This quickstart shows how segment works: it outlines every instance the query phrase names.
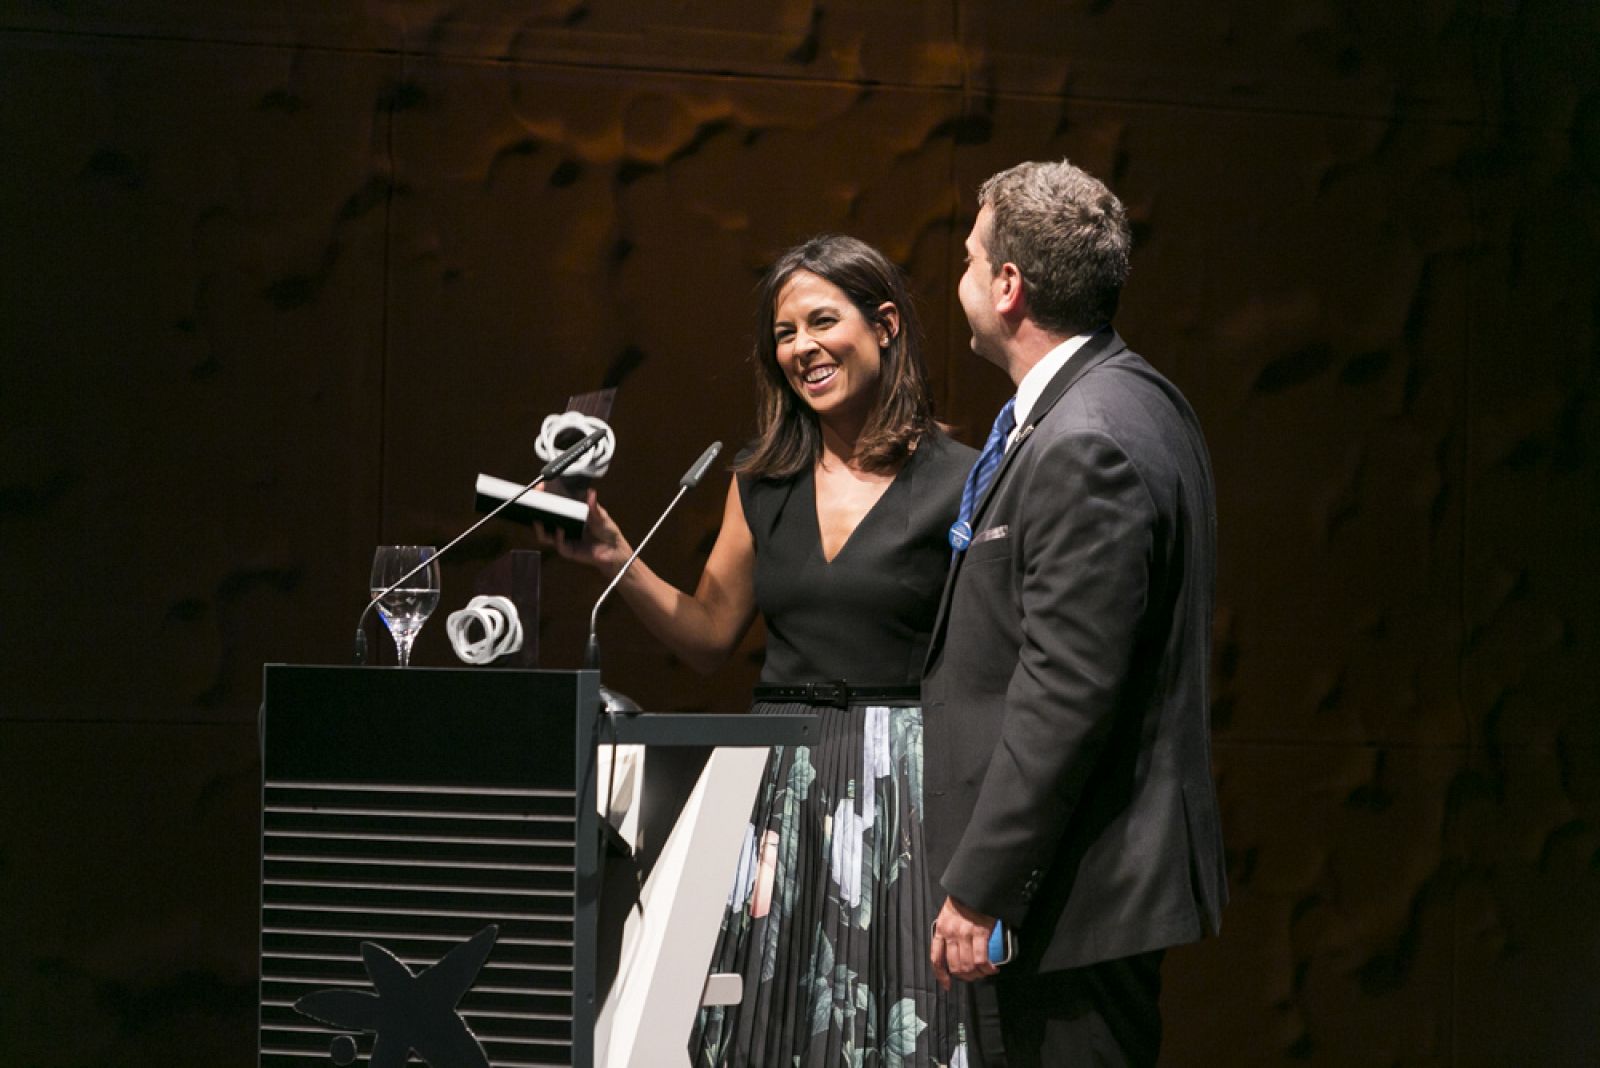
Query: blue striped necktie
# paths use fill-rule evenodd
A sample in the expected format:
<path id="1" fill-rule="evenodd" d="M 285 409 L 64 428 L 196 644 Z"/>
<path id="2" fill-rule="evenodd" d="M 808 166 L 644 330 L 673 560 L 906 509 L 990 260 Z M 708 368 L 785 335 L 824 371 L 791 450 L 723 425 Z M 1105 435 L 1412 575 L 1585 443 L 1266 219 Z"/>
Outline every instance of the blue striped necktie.
<path id="1" fill-rule="evenodd" d="M 954 553 L 962 552 L 970 545 L 973 535 L 971 521 L 976 507 L 993 478 L 1005 452 L 1008 438 L 1015 427 L 1014 410 L 1016 399 L 1014 395 L 1005 404 L 996 418 L 983 449 L 969 474 L 963 490 L 958 518 L 949 530 L 949 541 Z"/>

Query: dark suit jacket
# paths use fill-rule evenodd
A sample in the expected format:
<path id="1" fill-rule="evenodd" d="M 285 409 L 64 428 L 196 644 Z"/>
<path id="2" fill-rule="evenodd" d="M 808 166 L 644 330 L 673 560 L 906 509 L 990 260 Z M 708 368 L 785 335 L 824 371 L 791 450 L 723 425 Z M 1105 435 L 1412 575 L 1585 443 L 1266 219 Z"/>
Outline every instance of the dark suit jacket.
<path id="1" fill-rule="evenodd" d="M 956 900 L 1002 919 L 1017 934 L 1019 954 L 1042 970 L 1076 967 L 1197 939 L 1219 925 L 1226 889 L 1216 796 L 1210 768 L 1207 680 L 1214 595 L 1215 505 L 1209 458 L 1195 414 L 1180 393 L 1108 328 L 1086 343 L 1048 385 L 1008 452 L 973 518 L 974 542 L 953 564 L 935 629 L 923 685 L 929 869 Z"/>

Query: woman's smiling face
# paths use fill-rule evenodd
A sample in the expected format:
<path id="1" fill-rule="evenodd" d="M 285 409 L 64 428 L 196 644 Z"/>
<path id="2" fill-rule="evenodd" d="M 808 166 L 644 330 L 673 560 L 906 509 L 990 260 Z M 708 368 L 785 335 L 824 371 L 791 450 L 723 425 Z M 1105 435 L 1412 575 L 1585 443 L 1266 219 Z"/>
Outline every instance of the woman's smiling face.
<path id="1" fill-rule="evenodd" d="M 801 269 L 780 288 L 774 311 L 774 335 L 777 363 L 791 387 L 822 418 L 834 416 L 863 421 L 876 401 L 882 369 L 882 349 L 898 329 L 898 311 L 891 302 L 879 306 L 880 323 L 870 322 L 841 289 L 817 275 Z"/>

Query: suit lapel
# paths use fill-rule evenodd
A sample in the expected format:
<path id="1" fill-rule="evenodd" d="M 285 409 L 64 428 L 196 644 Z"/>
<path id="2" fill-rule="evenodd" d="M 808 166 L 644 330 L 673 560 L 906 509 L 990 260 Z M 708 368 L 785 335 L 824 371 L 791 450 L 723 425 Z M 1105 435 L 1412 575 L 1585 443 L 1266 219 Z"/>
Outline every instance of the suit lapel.
<path id="1" fill-rule="evenodd" d="M 974 532 L 979 529 L 978 520 L 1003 480 L 1009 468 L 1038 424 L 1082 374 L 1114 353 L 1125 349 L 1125 345 L 1115 331 L 1106 329 L 1093 336 L 1046 385 L 1029 414 L 1027 423 L 1019 427 L 1016 438 L 1004 455 L 994 476 L 974 509 L 973 520 Z"/>
<path id="2" fill-rule="evenodd" d="M 1067 363 L 1047 384 L 1029 414 L 1027 423 L 1018 428 L 1016 438 L 1007 450 L 983 495 L 975 506 L 972 521 L 974 533 L 981 529 L 978 522 L 1013 462 L 1038 424 L 1082 374 L 1111 356 L 1126 349 L 1125 343 L 1113 329 L 1106 328 L 1093 336 L 1069 359 Z M 965 551 L 953 555 L 935 622 L 924 671 L 942 644 L 956 576 L 966 555 Z"/>

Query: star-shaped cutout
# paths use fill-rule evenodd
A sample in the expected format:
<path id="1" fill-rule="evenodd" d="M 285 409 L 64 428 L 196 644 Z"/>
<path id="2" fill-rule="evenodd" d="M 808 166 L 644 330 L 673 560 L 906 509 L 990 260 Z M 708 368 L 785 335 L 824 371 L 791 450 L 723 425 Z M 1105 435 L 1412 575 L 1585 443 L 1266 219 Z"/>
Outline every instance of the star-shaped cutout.
<path id="1" fill-rule="evenodd" d="M 362 958 L 375 992 L 328 988 L 302 996 L 293 1005 L 298 1012 L 333 1027 L 377 1034 L 369 1061 L 370 1068 L 402 1068 L 413 1051 L 432 1068 L 491 1068 L 485 1052 L 456 1010 L 460 998 L 472 987 L 496 940 L 499 928 L 491 924 L 417 975 L 385 948 L 371 942 L 360 943 Z"/>

